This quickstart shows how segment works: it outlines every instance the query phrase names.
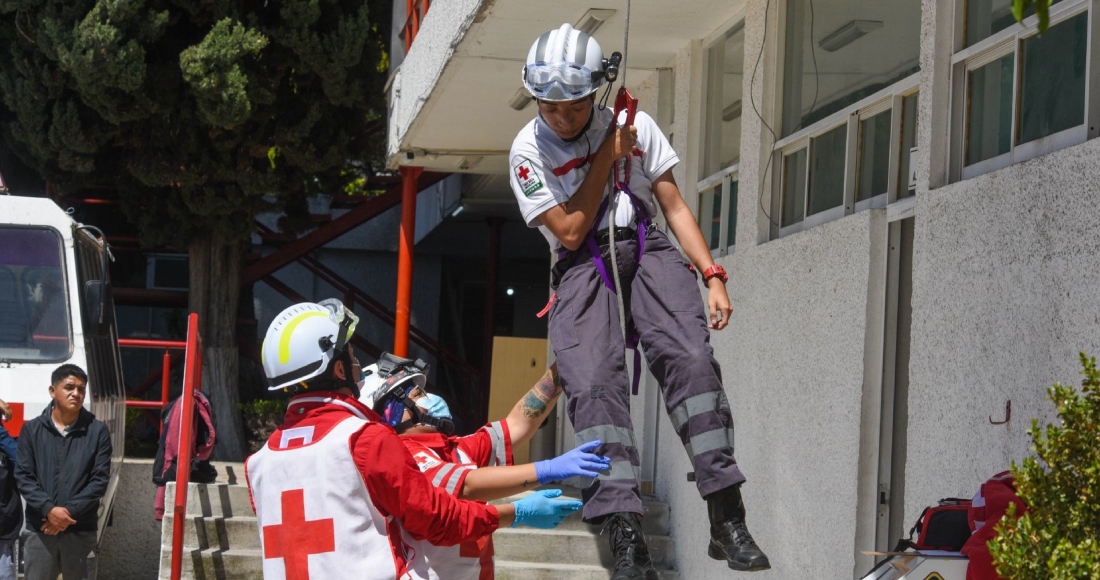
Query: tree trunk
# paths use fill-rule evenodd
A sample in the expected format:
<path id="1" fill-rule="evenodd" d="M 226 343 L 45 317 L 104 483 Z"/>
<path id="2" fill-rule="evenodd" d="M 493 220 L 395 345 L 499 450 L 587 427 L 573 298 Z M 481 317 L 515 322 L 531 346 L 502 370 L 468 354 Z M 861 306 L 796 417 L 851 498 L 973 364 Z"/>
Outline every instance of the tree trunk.
<path id="1" fill-rule="evenodd" d="M 203 347 L 203 369 L 202 388 L 210 400 L 216 423 L 217 437 L 213 458 L 224 461 L 242 461 L 246 456 L 243 425 L 239 408 L 239 354 L 236 339 L 236 326 L 242 263 L 242 248 L 240 242 L 229 239 L 221 232 L 213 232 L 207 237 L 196 240 L 189 245 L 190 273 L 189 311 L 198 313 Z"/>

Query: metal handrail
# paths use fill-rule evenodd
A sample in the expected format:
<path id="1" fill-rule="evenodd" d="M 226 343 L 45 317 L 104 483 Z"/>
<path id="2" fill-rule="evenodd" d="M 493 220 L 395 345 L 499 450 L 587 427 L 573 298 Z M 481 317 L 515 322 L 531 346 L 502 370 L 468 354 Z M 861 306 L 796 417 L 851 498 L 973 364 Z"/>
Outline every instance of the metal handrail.
<path id="1" fill-rule="evenodd" d="M 160 401 L 126 400 L 126 406 L 130 408 L 149 409 L 161 409 L 167 406 L 169 397 L 169 383 L 172 360 L 170 349 L 186 349 L 186 341 L 180 341 L 119 338 L 118 345 L 122 347 L 165 349 L 162 366 L 161 376 L 162 380 L 162 389 Z M 142 385 L 129 395 L 143 394 L 156 378 L 155 373 L 143 381 Z"/>
<path id="2" fill-rule="evenodd" d="M 180 446 L 177 464 L 177 475 L 176 490 L 173 513 L 173 526 L 171 568 L 171 580 L 180 580 L 182 567 L 184 526 L 192 451 L 191 433 L 194 416 L 194 390 L 201 390 L 203 356 L 199 334 L 198 313 L 190 313 L 188 320 L 188 329 L 186 345 L 186 358 L 184 370 L 182 400 L 182 415 L 179 427 L 180 431 Z"/>

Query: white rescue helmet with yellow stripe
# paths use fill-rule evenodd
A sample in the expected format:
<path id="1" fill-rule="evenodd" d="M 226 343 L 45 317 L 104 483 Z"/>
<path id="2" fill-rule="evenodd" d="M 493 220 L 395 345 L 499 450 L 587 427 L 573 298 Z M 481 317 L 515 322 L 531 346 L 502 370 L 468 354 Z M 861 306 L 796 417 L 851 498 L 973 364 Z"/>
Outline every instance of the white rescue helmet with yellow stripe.
<path id="1" fill-rule="evenodd" d="M 261 349 L 261 359 L 270 390 L 278 390 L 295 386 L 308 388 L 308 382 L 320 376 L 326 379 L 333 362 L 346 352 L 348 342 L 354 331 L 359 318 L 336 299 L 329 299 L 316 303 L 306 302 L 293 305 L 280 313 L 270 324 Z"/>

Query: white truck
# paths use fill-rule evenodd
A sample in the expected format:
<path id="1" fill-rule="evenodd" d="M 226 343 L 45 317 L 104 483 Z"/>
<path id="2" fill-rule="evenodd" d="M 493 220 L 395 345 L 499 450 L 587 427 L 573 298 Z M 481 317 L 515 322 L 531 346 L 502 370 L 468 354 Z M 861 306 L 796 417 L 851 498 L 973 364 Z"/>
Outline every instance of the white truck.
<path id="1" fill-rule="evenodd" d="M 108 425 L 112 435 L 113 452 L 109 485 L 99 511 L 99 530 L 102 535 L 117 489 L 124 448 L 125 398 L 112 296 L 107 265 L 109 252 L 99 230 L 77 223 L 50 199 L 0 194 L 0 397 L 11 405 L 14 417 L 4 425 L 16 437 L 25 422 L 41 414 L 50 402 L 48 391 L 52 371 L 66 362 L 81 366 L 89 376 L 85 407 Z"/>

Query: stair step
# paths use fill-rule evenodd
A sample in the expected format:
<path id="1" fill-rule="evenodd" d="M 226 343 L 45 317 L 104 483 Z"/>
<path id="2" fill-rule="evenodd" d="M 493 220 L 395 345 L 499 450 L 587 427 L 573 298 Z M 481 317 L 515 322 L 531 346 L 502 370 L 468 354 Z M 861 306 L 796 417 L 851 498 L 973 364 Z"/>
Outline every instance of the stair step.
<path id="1" fill-rule="evenodd" d="M 184 537 L 183 546 L 188 549 L 237 549 L 260 550 L 260 540 L 258 524 L 255 517 L 238 516 L 229 518 L 217 517 L 188 517 L 184 523 Z M 162 549 L 171 550 L 171 533 L 166 533 L 162 538 Z M 166 515 L 164 519 L 164 530 L 171 530 L 173 524 L 171 516 Z"/>
<path id="2" fill-rule="evenodd" d="M 495 563 L 495 579 L 500 580 L 610 580 L 612 573 L 610 569 L 594 565 L 560 564 L 548 563 L 536 564 L 503 560 L 498 559 Z M 670 570 L 662 570 L 658 569 L 658 576 L 660 580 L 679 580 L 678 572 Z"/>
<path id="3" fill-rule="evenodd" d="M 189 517 L 204 516 L 209 517 L 213 516 L 220 517 L 254 516 L 247 487 L 242 484 L 216 483 L 212 484 L 203 484 L 189 483 L 186 513 Z M 166 516 L 172 513 L 171 507 L 175 496 L 175 482 L 169 482 L 166 487 Z"/>
<path id="4" fill-rule="evenodd" d="M 594 535 L 587 532 L 563 530 L 538 530 L 526 528 L 506 528 L 497 530 L 493 537 L 495 555 L 502 560 L 526 562 L 551 563 L 568 562 L 579 564 L 602 566 L 611 566 L 613 561 L 608 538 Z M 669 536 L 651 535 L 646 537 L 652 560 L 655 566 L 661 566 L 673 559 L 673 541 Z"/>
<path id="5" fill-rule="evenodd" d="M 260 550 L 231 549 L 227 550 L 217 549 L 208 549 L 204 550 L 191 550 L 183 555 L 180 577 L 198 580 L 263 580 L 262 559 Z M 160 580 L 169 580 L 171 571 L 171 552 L 162 552 L 159 576 Z"/>

